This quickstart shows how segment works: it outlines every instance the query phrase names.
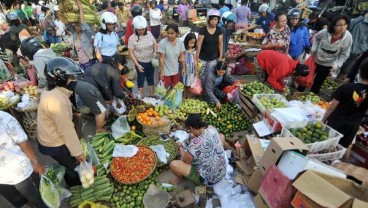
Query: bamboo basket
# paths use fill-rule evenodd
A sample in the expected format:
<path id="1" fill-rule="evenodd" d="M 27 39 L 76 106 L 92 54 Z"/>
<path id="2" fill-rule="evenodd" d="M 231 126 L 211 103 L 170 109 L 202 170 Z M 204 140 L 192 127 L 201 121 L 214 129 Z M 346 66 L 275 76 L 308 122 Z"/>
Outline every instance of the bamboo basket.
<path id="1" fill-rule="evenodd" d="M 28 109 L 22 110 L 24 109 L 15 108 L 16 111 L 21 114 L 22 120 L 23 125 L 26 132 L 29 138 L 34 141 L 37 141 L 37 115 L 38 105 Z"/>
<path id="2" fill-rule="evenodd" d="M 159 135 L 161 133 L 165 134 L 169 134 L 170 132 L 171 126 L 171 122 L 165 117 L 160 118 L 164 120 L 164 123 L 161 125 L 156 125 L 150 126 L 146 124 L 144 124 L 139 121 L 138 122 L 142 125 L 142 129 L 143 133 L 147 136 L 154 135 Z"/>

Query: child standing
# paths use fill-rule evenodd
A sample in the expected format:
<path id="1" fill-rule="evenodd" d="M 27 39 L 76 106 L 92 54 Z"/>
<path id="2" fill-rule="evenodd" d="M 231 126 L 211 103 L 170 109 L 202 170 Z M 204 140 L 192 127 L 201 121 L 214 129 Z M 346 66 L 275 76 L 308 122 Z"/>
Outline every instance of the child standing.
<path id="1" fill-rule="evenodd" d="M 194 79 L 197 74 L 197 65 L 195 57 L 195 48 L 197 40 L 196 41 L 196 36 L 194 33 L 190 33 L 188 34 L 187 34 L 184 40 L 184 45 L 186 50 L 185 52 L 185 56 L 186 72 L 183 78 L 184 86 L 185 84 L 184 95 L 184 99 L 187 99 L 189 95 L 189 91 L 191 87 L 194 83 L 193 83 L 195 79 Z"/>

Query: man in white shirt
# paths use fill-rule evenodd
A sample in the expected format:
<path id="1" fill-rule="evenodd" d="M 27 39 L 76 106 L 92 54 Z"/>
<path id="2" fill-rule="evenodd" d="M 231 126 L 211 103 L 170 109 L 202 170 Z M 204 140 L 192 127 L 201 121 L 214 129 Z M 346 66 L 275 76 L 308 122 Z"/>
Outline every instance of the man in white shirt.
<path id="1" fill-rule="evenodd" d="M 41 199 L 38 186 L 40 180 L 37 174 L 44 174 L 45 170 L 44 166 L 39 162 L 35 153 L 30 143 L 28 142 L 26 134 L 16 119 L 8 113 L 0 110 L 0 194 L 6 197 L 8 192 L 14 188 L 19 191 L 22 196 L 27 199 L 30 204 L 34 207 L 47 207 Z M 13 201 L 13 196 L 7 201 Z"/>

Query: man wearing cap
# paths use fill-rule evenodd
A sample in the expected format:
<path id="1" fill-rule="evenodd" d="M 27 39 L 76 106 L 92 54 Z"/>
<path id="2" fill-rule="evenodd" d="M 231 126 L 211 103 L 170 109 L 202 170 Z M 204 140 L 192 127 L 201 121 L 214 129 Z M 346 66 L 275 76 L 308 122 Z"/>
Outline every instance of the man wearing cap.
<path id="1" fill-rule="evenodd" d="M 262 50 L 257 56 L 257 61 L 259 65 L 266 74 L 267 81 L 274 89 L 278 91 L 285 92 L 284 85 L 284 78 L 285 78 L 291 75 L 296 76 L 307 76 L 309 72 L 308 66 L 302 64 L 298 61 L 293 60 L 288 56 L 277 51 L 271 50 Z"/>

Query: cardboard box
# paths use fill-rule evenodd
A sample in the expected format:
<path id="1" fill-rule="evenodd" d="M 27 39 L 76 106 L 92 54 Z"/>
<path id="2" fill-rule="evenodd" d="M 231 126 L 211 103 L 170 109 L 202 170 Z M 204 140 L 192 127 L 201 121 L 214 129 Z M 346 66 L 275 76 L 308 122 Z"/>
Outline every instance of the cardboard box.
<path id="1" fill-rule="evenodd" d="M 261 186 L 259 190 L 259 193 L 269 207 L 274 208 L 280 208 L 289 207 L 291 201 L 296 191 L 292 185 L 292 181 L 287 177 L 274 165 L 272 165 L 265 176 L 263 177 Z"/>
<path id="2" fill-rule="evenodd" d="M 269 207 L 263 199 L 258 193 L 253 199 L 255 207 L 258 208 L 269 208 Z"/>
<path id="3" fill-rule="evenodd" d="M 275 133 L 276 132 L 280 132 L 282 128 L 282 126 L 280 122 L 274 117 L 272 116 L 270 111 L 268 110 L 266 110 L 263 116 L 263 119 L 265 123 L 269 126 L 271 132 Z"/>
<path id="4" fill-rule="evenodd" d="M 301 141 L 297 138 L 295 138 L 275 137 L 271 139 L 271 143 L 270 143 L 259 164 L 258 167 L 262 174 L 263 176 L 267 172 L 270 166 L 274 164 L 276 165 L 285 150 L 293 150 L 298 151 L 303 154 L 307 154 L 308 151 L 308 147 Z"/>
<path id="5" fill-rule="evenodd" d="M 282 156 L 277 166 L 282 173 L 287 176 L 290 180 L 294 180 L 300 172 L 302 172 L 305 170 L 313 170 L 321 172 L 342 178 L 346 178 L 346 174 L 339 170 L 320 162 L 320 161 L 312 159 L 293 151 L 286 151 Z"/>
<path id="6" fill-rule="evenodd" d="M 241 148 L 237 148 L 236 156 L 240 161 L 235 162 L 240 174 L 238 174 L 236 181 L 246 186 L 251 190 L 257 194 L 259 188 L 261 184 L 262 176 L 261 172 L 259 171 L 257 167 L 264 153 L 264 151 L 258 138 L 250 135 L 247 135 L 245 140 Z"/>
<path id="7" fill-rule="evenodd" d="M 368 168 L 368 151 L 360 145 L 355 144 L 352 146 L 351 153 L 351 160 L 353 164 L 366 168 Z"/>
<path id="8" fill-rule="evenodd" d="M 298 191 L 294 197 L 291 203 L 293 207 L 317 208 L 328 207 L 359 208 L 368 207 L 368 192 L 366 188 L 359 185 L 350 180 L 336 177 L 325 174 L 318 172 L 307 170 L 297 178 L 293 185 Z"/>
<path id="9" fill-rule="evenodd" d="M 368 170 L 364 168 L 348 163 L 342 162 L 338 162 L 340 163 L 333 163 L 332 165 L 333 167 L 342 171 L 349 176 L 347 177 L 350 178 L 354 181 L 366 187 L 368 187 Z"/>

